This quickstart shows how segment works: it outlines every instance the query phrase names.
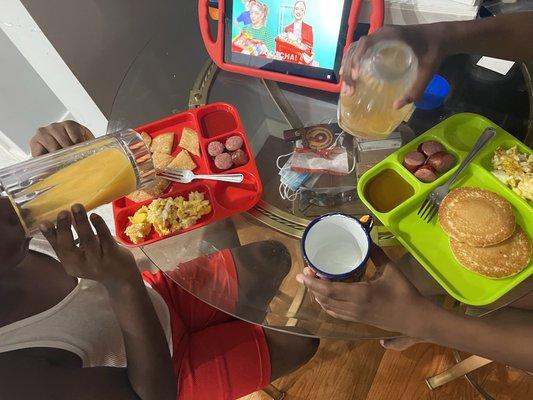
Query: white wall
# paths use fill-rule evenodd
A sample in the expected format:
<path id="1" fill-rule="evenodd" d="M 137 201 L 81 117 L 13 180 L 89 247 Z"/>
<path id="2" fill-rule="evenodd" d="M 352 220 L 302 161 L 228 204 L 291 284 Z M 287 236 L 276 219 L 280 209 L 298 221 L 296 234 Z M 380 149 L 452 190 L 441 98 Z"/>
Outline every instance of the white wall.
<path id="1" fill-rule="evenodd" d="M 44 82 L 27 61 L 20 53 L 6 35 L 0 29 L 0 63 L 1 67 L 0 74 L 0 130 L 25 151 L 29 151 L 28 143 L 36 128 L 61 119 L 67 112 L 65 107 Z"/>
<path id="2" fill-rule="evenodd" d="M 187 12 L 195 6 L 196 0 L 17 0 L 24 6 L 53 46 L 104 115 L 109 118 L 114 98 L 124 76 L 135 57 L 158 29 L 163 18 L 167 17 L 171 9 L 175 12 L 187 5 Z M 0 0 L 0 2 L 15 0 Z"/>
<path id="3" fill-rule="evenodd" d="M 0 112 L 0 129 L 17 144 L 27 150 L 29 139 L 37 127 L 65 119 L 74 119 L 88 127 L 96 134 L 105 134 L 107 120 L 98 106 L 37 23 L 20 0 L 0 0 L 0 59 L 3 67 L 0 71 Z M 41 4 L 50 5 L 48 1 Z M 64 36 L 70 36 L 67 31 Z"/>

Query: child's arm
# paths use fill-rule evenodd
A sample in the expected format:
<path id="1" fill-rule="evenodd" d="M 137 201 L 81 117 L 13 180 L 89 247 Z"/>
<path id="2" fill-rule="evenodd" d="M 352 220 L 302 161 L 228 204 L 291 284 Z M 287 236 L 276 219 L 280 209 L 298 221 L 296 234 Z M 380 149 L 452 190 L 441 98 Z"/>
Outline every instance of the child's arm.
<path id="1" fill-rule="evenodd" d="M 72 276 L 94 280 L 101 283 L 107 290 L 110 301 L 123 334 L 128 365 L 126 373 L 129 384 L 138 397 L 144 400 L 176 400 L 176 380 L 166 339 L 133 257 L 129 251 L 117 244 L 103 220 L 98 215 L 91 215 L 91 221 L 98 235 L 94 234 L 84 209 L 81 205 L 75 205 L 72 209 L 74 224 L 80 240 L 80 247 L 75 245 L 71 230 L 72 222 L 71 212 L 63 212 L 58 215 L 57 228 L 48 222 L 42 225 L 43 233 L 54 249 L 65 271 Z M 76 374 L 76 378 L 83 382 L 82 375 L 97 376 L 97 372 L 89 368 L 75 372 L 69 371 L 69 375 Z M 87 379 L 86 384 L 91 386 L 91 380 Z"/>
<path id="2" fill-rule="evenodd" d="M 533 12 L 522 12 L 518 13 L 468 21 L 458 21 L 416 25 L 383 27 L 375 33 L 363 38 L 351 46 L 342 63 L 347 65 L 343 70 L 343 93 L 351 94 L 356 82 L 358 64 L 366 49 L 383 40 L 401 40 L 408 44 L 413 50 L 418 58 L 418 72 L 416 81 L 410 89 L 396 102 L 395 107 L 400 108 L 406 104 L 420 99 L 427 85 L 437 71 L 443 59 L 447 56 L 462 53 L 483 55 L 513 60 L 528 60 L 533 59 Z"/>
<path id="3" fill-rule="evenodd" d="M 298 275 L 297 279 L 310 289 L 317 301 L 327 313 L 337 318 L 365 323 L 393 332 L 399 332 L 406 335 L 488 358 L 508 365 L 533 372 L 533 352 L 530 348 L 533 331 L 533 318 L 526 318 L 522 321 L 505 322 L 454 314 L 432 303 L 421 295 L 402 273 L 379 249 L 375 248 L 372 254 L 372 259 L 378 270 L 377 278 L 367 282 L 349 283 L 329 282 L 317 279 L 308 269 L 303 275 Z"/>

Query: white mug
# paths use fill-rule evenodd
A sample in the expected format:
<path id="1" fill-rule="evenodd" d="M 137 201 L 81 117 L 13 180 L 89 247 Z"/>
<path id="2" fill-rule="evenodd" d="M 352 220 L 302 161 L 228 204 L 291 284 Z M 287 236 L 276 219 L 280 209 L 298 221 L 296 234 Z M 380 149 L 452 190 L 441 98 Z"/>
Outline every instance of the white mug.
<path id="1" fill-rule="evenodd" d="M 301 245 L 304 258 L 308 266 L 321 278 L 332 280 L 343 280 L 351 277 L 358 278 L 362 275 L 369 257 L 371 244 L 370 233 L 373 226 L 373 220 L 370 216 L 368 222 L 362 223 L 357 218 L 341 213 L 330 213 L 317 218 L 310 223 L 303 234 Z"/>

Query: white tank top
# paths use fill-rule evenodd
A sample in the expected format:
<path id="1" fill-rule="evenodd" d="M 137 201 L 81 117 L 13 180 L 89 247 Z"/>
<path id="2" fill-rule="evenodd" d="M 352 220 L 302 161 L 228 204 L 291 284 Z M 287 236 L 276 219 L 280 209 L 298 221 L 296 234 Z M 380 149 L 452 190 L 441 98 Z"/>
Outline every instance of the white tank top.
<path id="1" fill-rule="evenodd" d="M 67 350 L 79 356 L 83 363 L 83 367 L 126 367 L 127 363 L 123 339 L 121 331 L 109 301 L 106 289 L 97 282 L 80 278 L 78 284 L 63 300 L 53 307 L 41 313 L 18 321 L 0 328 L 0 353 L 28 348 L 47 347 Z M 172 354 L 172 345 L 169 310 L 164 300 L 157 292 L 147 285 L 147 290 L 163 328 Z M 29 248 L 56 258 L 55 254 L 45 239 L 33 238 Z"/>

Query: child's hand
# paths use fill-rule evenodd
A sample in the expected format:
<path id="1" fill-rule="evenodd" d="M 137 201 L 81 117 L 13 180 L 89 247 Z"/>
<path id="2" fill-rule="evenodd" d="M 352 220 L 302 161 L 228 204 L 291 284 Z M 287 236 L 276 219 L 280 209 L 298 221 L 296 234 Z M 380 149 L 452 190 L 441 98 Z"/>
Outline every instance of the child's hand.
<path id="1" fill-rule="evenodd" d="M 375 277 L 369 281 L 349 283 L 343 282 L 331 282 L 316 278 L 314 273 L 309 269 L 304 269 L 303 274 L 299 274 L 296 279 L 308 288 L 322 308 L 330 315 L 336 318 L 369 324 L 385 330 L 407 334 L 416 337 L 420 332 L 419 325 L 425 320 L 420 318 L 431 307 L 431 303 L 423 297 L 403 274 L 377 246 L 372 247 L 371 257 L 378 271 Z"/>
<path id="2" fill-rule="evenodd" d="M 438 69 L 446 54 L 445 43 L 448 34 L 440 24 L 424 24 L 422 25 L 396 26 L 385 26 L 367 37 L 363 37 L 357 42 L 352 44 L 344 56 L 340 73 L 343 81 L 341 93 L 350 97 L 354 92 L 359 73 L 359 64 L 367 49 L 382 41 L 391 40 L 397 40 L 402 41 L 411 47 L 418 59 L 417 77 L 411 88 L 409 88 L 403 96 L 395 101 L 394 105 L 395 109 L 399 109 L 408 104 L 419 100 L 423 95 L 424 91 Z"/>
<path id="3" fill-rule="evenodd" d="M 54 123 L 45 127 L 40 127 L 32 138 L 30 142 L 31 153 L 33 157 L 56 151 L 94 138 L 94 135 L 84 126 L 74 121 L 66 121 L 58 123 Z"/>
<path id="4" fill-rule="evenodd" d="M 41 223 L 41 231 L 54 249 L 65 271 L 71 276 L 98 281 L 109 289 L 119 287 L 123 285 L 135 285 L 141 282 L 140 274 L 133 256 L 127 249 L 119 246 L 111 234 L 103 219 L 95 213 L 91 215 L 92 224 L 98 234 L 94 234 L 86 212 L 82 205 L 77 204 L 72 207 L 72 214 L 65 210 L 58 215 L 57 228 L 49 222 Z M 75 244 L 71 228 L 73 215 L 74 225 L 80 241 L 79 247 Z"/>

